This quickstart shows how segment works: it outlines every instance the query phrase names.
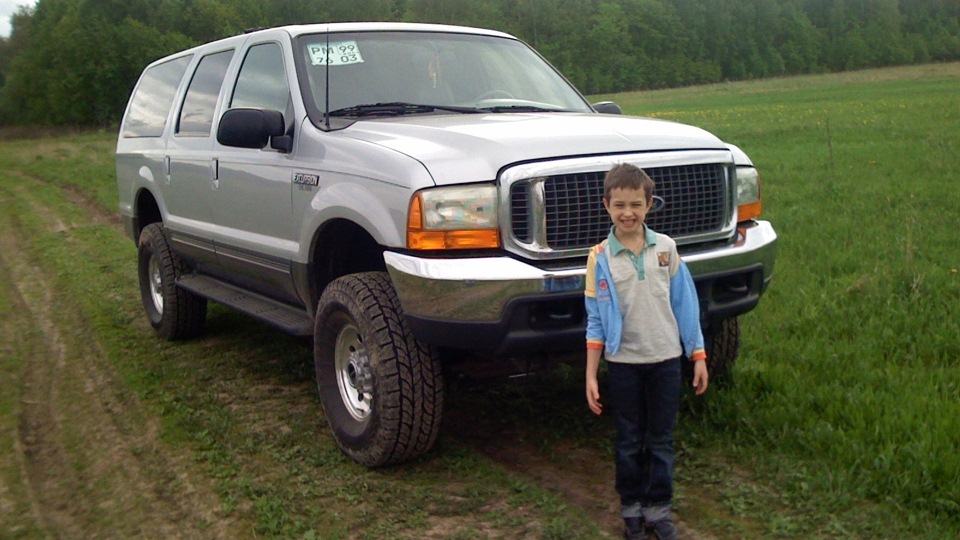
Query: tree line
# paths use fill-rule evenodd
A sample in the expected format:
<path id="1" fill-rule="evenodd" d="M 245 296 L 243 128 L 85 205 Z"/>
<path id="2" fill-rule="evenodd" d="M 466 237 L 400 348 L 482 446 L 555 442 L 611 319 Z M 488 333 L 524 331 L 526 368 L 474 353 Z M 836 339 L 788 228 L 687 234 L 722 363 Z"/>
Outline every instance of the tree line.
<path id="1" fill-rule="evenodd" d="M 170 53 L 252 28 L 297 23 L 375 20 L 433 22 L 491 28 L 511 33 L 531 44 L 586 94 L 659 88 L 774 76 L 827 72 L 905 64 L 960 60 L 960 3 L 955 0 L 277 0 L 269 3 L 256 0 L 38 0 L 34 6 L 21 9 L 12 17 L 10 38 L 0 38 L 0 125 L 117 125 L 131 90 L 145 64 Z"/>

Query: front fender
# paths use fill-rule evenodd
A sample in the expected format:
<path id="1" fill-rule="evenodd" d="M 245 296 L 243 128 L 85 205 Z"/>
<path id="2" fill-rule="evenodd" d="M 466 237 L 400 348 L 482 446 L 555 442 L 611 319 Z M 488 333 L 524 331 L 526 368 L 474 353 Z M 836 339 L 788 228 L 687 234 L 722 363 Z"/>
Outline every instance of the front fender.
<path id="1" fill-rule="evenodd" d="M 406 246 L 406 209 L 409 198 L 409 190 L 396 186 L 381 184 L 372 187 L 350 182 L 340 182 L 323 189 L 311 200 L 309 216 L 303 222 L 300 237 L 301 246 L 310 246 L 316 233 L 324 224 L 334 220 L 343 219 L 354 223 L 363 228 L 379 245 L 398 248 Z M 308 253 L 302 253 L 302 262 L 308 261 Z"/>

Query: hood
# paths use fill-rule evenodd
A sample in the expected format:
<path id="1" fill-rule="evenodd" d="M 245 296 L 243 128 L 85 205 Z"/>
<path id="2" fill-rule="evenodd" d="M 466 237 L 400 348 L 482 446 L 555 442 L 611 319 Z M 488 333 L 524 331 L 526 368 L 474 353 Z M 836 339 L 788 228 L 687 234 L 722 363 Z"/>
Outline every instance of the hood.
<path id="1" fill-rule="evenodd" d="M 457 115 L 416 116 L 359 121 L 342 131 L 342 135 L 386 147 L 416 159 L 424 165 L 438 185 L 495 180 L 502 168 L 511 164 L 557 158 L 578 157 L 595 155 L 677 150 L 728 150 L 727 146 L 715 136 L 701 129 L 667 121 L 642 118 L 584 113 L 492 113 Z"/>

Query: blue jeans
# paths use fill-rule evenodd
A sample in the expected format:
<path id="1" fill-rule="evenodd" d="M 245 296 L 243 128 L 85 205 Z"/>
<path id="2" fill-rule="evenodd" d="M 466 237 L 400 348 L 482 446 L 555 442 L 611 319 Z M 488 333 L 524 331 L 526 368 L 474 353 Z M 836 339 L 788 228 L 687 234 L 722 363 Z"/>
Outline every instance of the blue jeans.
<path id="1" fill-rule="evenodd" d="M 680 357 L 652 364 L 628 364 L 608 362 L 608 400 L 612 407 L 616 429 L 615 441 L 616 465 L 616 487 L 625 516 L 629 513 L 627 509 L 670 507 L 673 495 L 672 477 L 674 461 L 674 430 L 679 407 L 681 376 Z"/>

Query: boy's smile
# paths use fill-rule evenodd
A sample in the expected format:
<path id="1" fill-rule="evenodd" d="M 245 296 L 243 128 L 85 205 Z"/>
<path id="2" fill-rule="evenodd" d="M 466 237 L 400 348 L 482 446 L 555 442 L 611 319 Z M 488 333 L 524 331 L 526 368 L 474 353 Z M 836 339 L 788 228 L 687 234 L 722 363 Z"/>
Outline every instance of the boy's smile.
<path id="1" fill-rule="evenodd" d="M 642 225 L 649 210 L 652 202 L 647 196 L 642 189 L 616 188 L 611 190 L 609 200 L 604 198 L 603 203 L 614 224 L 619 232 L 630 235 L 642 232 Z"/>

